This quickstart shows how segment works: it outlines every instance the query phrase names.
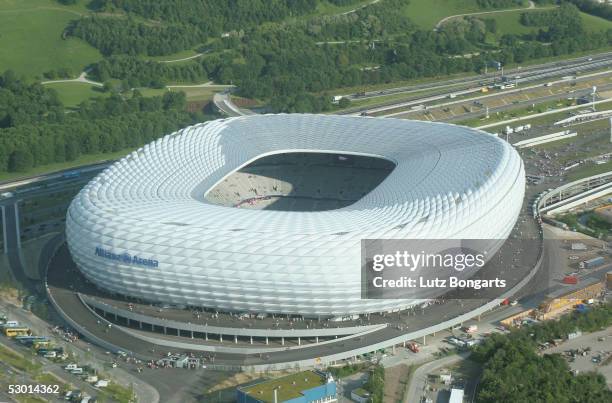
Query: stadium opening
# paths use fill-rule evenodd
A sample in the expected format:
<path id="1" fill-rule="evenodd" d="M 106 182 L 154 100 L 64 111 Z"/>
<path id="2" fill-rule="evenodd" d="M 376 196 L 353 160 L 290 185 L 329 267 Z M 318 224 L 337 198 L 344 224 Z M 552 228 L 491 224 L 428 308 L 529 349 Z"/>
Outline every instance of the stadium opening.
<path id="1" fill-rule="evenodd" d="M 347 154 L 295 152 L 269 155 L 260 158 L 226 177 L 206 194 L 206 200 L 217 205 L 243 208 L 288 211 L 320 211 L 331 210 L 347 207 L 363 197 L 381 183 L 395 167 L 394 162 L 380 158 Z"/>

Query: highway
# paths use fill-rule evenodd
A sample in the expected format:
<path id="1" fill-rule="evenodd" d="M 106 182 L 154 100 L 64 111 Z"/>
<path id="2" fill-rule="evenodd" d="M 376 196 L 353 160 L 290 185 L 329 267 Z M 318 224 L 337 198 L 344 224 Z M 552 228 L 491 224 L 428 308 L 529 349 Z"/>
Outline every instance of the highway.
<path id="1" fill-rule="evenodd" d="M 612 52 L 605 52 L 597 54 L 564 60 L 504 70 L 504 75 L 512 79 L 512 83 L 517 75 L 522 77 L 517 81 L 520 83 L 541 79 L 552 76 L 569 75 L 573 72 L 598 70 L 606 67 L 612 65 Z M 502 72 L 493 71 L 495 72 L 484 74 L 453 79 L 441 80 L 434 82 L 397 87 L 375 91 L 370 91 L 363 93 L 358 93 L 343 95 L 352 100 L 356 100 L 374 98 L 388 95 L 413 92 L 436 89 L 446 89 L 450 87 L 461 85 L 477 85 L 481 86 L 491 84 L 496 80 L 499 81 Z"/>
<path id="2" fill-rule="evenodd" d="M 366 92 L 365 95 L 355 94 L 346 95 L 348 98 L 354 101 L 404 93 L 408 94 L 425 90 L 439 90 L 424 96 L 418 96 L 402 100 L 396 100 L 383 103 L 375 107 L 359 107 L 340 112 L 342 114 L 378 113 L 402 107 L 430 102 L 446 98 L 451 94 L 464 95 L 480 91 L 483 86 L 490 85 L 501 80 L 501 74 L 495 73 L 483 75 L 471 76 L 466 78 L 447 80 L 437 84 L 422 84 L 405 87 L 398 87 L 380 91 Z M 612 66 L 612 51 L 588 57 L 583 57 L 566 61 L 548 63 L 540 65 L 514 69 L 505 71 L 504 75 L 510 82 L 518 85 L 558 77 L 573 76 L 577 74 L 606 68 Z"/>
<path id="3" fill-rule="evenodd" d="M 233 103 L 230 96 L 230 91 L 226 89 L 226 91 L 215 93 L 213 97 L 213 101 L 217 108 L 222 112 L 231 117 L 234 117 L 246 115 L 254 115 L 255 113 L 249 110 L 240 108 Z"/>
<path id="4" fill-rule="evenodd" d="M 22 186 L 35 184 L 40 182 L 64 179 L 65 172 L 76 171 L 80 171 L 81 174 L 101 171 L 112 164 L 115 160 L 103 161 L 90 165 L 75 167 L 56 172 L 28 177 L 9 181 L 0 182 L 0 192 L 5 192 Z"/>
<path id="5" fill-rule="evenodd" d="M 422 112 L 424 110 L 431 110 L 464 104 L 473 107 L 478 100 L 480 107 L 477 112 L 460 114 L 450 120 L 464 120 L 476 117 L 480 117 L 485 111 L 485 106 L 482 101 L 506 97 L 512 94 L 519 94 L 528 93 L 528 91 L 541 89 L 543 85 L 539 83 L 533 85 L 516 87 L 499 91 L 491 91 L 483 95 L 479 95 L 467 98 L 462 98 L 463 95 L 476 94 L 481 93 L 481 87 L 466 90 L 452 93 L 459 98 L 437 103 L 435 101 L 449 99 L 450 95 L 445 94 L 422 98 L 417 99 L 389 106 L 369 109 L 367 114 L 375 114 L 376 116 L 393 117 L 408 117 L 409 114 Z M 551 85 L 574 83 L 606 75 L 610 75 L 611 71 L 603 71 L 580 76 L 575 79 L 571 76 L 557 80 L 549 81 Z M 560 99 L 564 99 L 568 97 L 568 93 L 563 92 L 548 96 L 529 99 L 520 103 L 528 105 L 532 105 L 535 102 L 539 103 L 547 100 Z M 489 109 L 489 113 L 509 109 L 513 109 L 520 105 L 515 103 Z M 592 94 L 592 88 L 572 91 L 570 97 L 577 97 L 578 92 L 582 96 Z M 599 86 L 599 91 L 604 91 L 611 87 L 608 85 Z M 411 107 L 410 111 L 405 109 Z"/>

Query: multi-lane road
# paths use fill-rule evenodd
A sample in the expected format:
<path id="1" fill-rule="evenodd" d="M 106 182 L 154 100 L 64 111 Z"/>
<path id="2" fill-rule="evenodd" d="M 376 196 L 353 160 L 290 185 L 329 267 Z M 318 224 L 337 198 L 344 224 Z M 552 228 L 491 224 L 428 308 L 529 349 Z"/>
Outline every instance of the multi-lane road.
<path id="1" fill-rule="evenodd" d="M 397 94 L 407 94 L 428 91 L 427 95 L 408 97 L 406 99 L 384 102 L 375 107 L 364 107 L 352 108 L 340 113 L 345 114 L 378 113 L 404 107 L 438 101 L 453 96 L 465 95 L 478 92 L 484 87 L 501 81 L 501 72 L 497 72 L 443 81 L 436 84 L 420 84 L 411 86 L 399 87 L 376 91 L 346 95 L 346 97 L 354 101 L 374 98 Z M 506 70 L 504 74 L 509 83 L 519 85 L 561 77 L 568 77 L 604 69 L 612 67 L 612 51 L 601 54 L 562 61 Z"/>

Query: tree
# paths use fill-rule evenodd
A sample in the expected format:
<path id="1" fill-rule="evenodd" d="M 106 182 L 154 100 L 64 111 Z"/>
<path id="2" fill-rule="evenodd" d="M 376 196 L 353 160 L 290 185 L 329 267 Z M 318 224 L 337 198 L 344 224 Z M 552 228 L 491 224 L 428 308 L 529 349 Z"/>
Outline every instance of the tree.
<path id="1" fill-rule="evenodd" d="M 351 102 L 347 97 L 342 97 L 338 102 L 338 106 L 341 108 L 346 108 L 350 106 Z"/>
<path id="2" fill-rule="evenodd" d="M 104 81 L 102 89 L 105 92 L 109 92 L 113 91 L 114 87 L 111 81 L 109 80 L 105 80 L 107 81 Z"/>
<path id="3" fill-rule="evenodd" d="M 22 172 L 26 171 L 32 167 L 34 160 L 32 155 L 28 149 L 22 146 L 17 149 L 11 153 L 8 166 L 9 172 Z"/>

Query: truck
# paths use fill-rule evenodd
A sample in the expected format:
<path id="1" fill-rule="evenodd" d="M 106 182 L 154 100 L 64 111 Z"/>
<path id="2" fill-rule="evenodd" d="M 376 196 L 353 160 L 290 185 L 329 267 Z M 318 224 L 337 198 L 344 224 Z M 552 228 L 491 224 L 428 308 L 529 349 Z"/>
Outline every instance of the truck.
<path id="1" fill-rule="evenodd" d="M 75 369 L 78 368 L 78 365 L 74 363 L 71 363 L 67 365 L 63 368 L 67 371 L 70 371 Z"/>
<path id="2" fill-rule="evenodd" d="M 566 284 L 577 284 L 578 282 L 578 278 L 575 276 L 568 275 L 563 278 L 563 283 Z"/>
<path id="3" fill-rule="evenodd" d="M 410 342 L 407 344 L 407 348 L 414 353 L 418 353 L 420 351 L 419 346 L 416 342 Z"/>
<path id="4" fill-rule="evenodd" d="M 55 358 L 57 357 L 57 353 L 54 351 L 48 351 L 42 356 L 45 358 Z"/>
<path id="5" fill-rule="evenodd" d="M 89 375 L 85 378 L 85 382 L 92 383 L 98 382 L 98 377 L 95 375 Z"/>
<path id="6" fill-rule="evenodd" d="M 109 385 L 109 381 L 107 380 L 98 380 L 95 384 L 94 386 L 98 388 L 105 387 L 107 387 Z"/>
<path id="7" fill-rule="evenodd" d="M 600 266 L 604 263 L 604 258 L 600 256 L 584 261 L 580 263 L 580 268 L 590 269 L 593 268 Z"/>
<path id="8" fill-rule="evenodd" d="M 7 320 L 2 325 L 3 328 L 19 327 L 19 322 L 17 321 L 11 320 Z"/>
<path id="9" fill-rule="evenodd" d="M 75 375 L 79 375 L 83 374 L 83 369 L 78 367 L 76 368 L 75 368 L 69 371 L 71 373 Z"/>

